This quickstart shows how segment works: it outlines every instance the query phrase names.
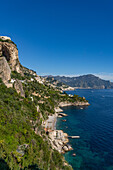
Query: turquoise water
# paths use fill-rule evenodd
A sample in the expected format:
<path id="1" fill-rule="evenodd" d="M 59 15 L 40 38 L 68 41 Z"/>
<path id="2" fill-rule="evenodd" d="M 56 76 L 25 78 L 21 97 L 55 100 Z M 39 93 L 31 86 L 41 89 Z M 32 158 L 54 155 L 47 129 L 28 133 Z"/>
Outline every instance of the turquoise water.
<path id="1" fill-rule="evenodd" d="M 68 114 L 68 117 L 62 118 L 58 118 L 57 123 L 57 129 L 62 129 L 62 130 L 70 135 L 79 135 L 81 139 L 70 139 L 70 142 L 69 142 L 72 146 L 74 150 L 69 152 L 68 152 L 64 155 L 66 160 L 72 165 L 73 169 L 88 170 L 113 170 L 113 90 L 78 90 L 69 92 L 66 93 L 73 94 L 77 94 L 81 96 L 85 96 L 91 105 L 82 109 L 73 106 L 63 107 L 64 113 Z M 68 121 L 64 122 L 63 123 L 62 119 L 66 119 Z M 76 157 L 71 156 L 74 153 L 76 153 Z"/>

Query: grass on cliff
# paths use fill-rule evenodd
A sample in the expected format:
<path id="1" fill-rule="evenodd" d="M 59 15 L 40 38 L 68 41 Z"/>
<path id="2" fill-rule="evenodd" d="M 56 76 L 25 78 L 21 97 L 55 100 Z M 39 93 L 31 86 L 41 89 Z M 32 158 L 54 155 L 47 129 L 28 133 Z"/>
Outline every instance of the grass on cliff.
<path id="1" fill-rule="evenodd" d="M 53 170 L 58 169 L 58 170 L 63 169 L 72 169 L 68 166 L 64 166 L 64 160 L 63 156 L 56 151 L 52 149 L 47 136 L 44 131 L 41 125 L 43 119 L 47 119 L 49 114 L 50 115 L 54 114 L 54 107 L 57 107 L 60 102 L 68 101 L 70 102 L 81 101 L 85 101 L 84 99 L 76 95 L 69 97 L 65 92 L 64 96 L 60 91 L 57 91 L 51 87 L 39 83 L 35 80 L 33 81 L 29 81 L 29 74 L 25 77 L 25 83 L 24 81 L 23 86 L 25 93 L 25 98 L 21 97 L 15 90 L 14 88 L 8 88 L 4 85 L 0 78 L 0 169 L 14 169 L 14 170 L 19 169 L 43 169 L 47 170 L 49 169 Z M 12 78 L 22 80 L 22 76 L 16 72 L 12 72 Z M 18 147 L 25 144 L 29 146 L 23 149 L 24 155 L 18 152 Z M 37 106 L 39 106 L 42 117 L 40 119 L 40 114 L 37 110 Z M 36 135 L 35 130 L 38 130 Z M 33 97 L 33 102 L 31 98 L 31 97 Z"/>
<path id="2" fill-rule="evenodd" d="M 81 97 L 77 96 L 79 95 L 73 95 L 75 96 L 71 97 L 67 94 L 65 92 L 63 96 L 60 91 L 57 91 L 51 87 L 38 83 L 35 79 L 34 81 L 25 83 L 24 85 L 24 89 L 26 96 L 30 96 L 29 95 L 33 97 L 34 101 L 35 104 L 40 106 L 40 110 L 42 114 L 44 119 L 47 119 L 48 115 L 50 115 L 54 113 L 54 107 L 57 107 L 60 102 L 71 102 L 73 103 L 77 101 L 85 101 L 86 103 L 86 100 Z M 33 93 L 37 94 L 37 96 L 34 96 Z"/>
<path id="3" fill-rule="evenodd" d="M 23 77 L 20 73 L 19 73 L 16 71 L 12 71 L 11 73 L 11 77 L 12 79 L 25 80 L 31 80 L 31 78 L 35 78 L 33 77 L 35 76 L 29 73 L 24 73 Z"/>
<path id="4" fill-rule="evenodd" d="M 15 169 L 13 170 L 20 169 L 52 169 L 50 170 L 59 169 L 71 169 L 67 166 L 64 167 L 63 162 L 63 156 L 56 151 L 52 150 L 47 138 L 47 137 L 43 130 L 41 126 L 41 120 L 37 111 L 35 102 L 32 102 L 30 98 L 29 97 L 23 98 L 19 96 L 13 88 L 8 88 L 3 84 L 1 80 L 0 81 L 0 169 Z M 28 144 L 28 147 L 23 150 L 24 154 L 24 155 L 18 152 L 17 151 L 18 146 L 22 145 L 24 144 Z M 38 134 L 35 134 L 34 130 L 37 126 L 38 128 Z"/>

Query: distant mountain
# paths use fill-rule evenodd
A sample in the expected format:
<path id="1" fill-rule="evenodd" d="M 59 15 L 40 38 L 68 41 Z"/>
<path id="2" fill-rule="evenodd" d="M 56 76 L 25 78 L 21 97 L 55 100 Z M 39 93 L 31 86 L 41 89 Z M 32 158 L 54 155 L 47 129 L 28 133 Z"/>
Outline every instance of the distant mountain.
<path id="1" fill-rule="evenodd" d="M 43 79 L 44 84 L 45 84 L 54 88 L 58 90 L 67 91 L 71 90 L 75 90 L 75 88 L 73 87 L 71 87 L 65 84 L 64 83 L 54 79 L 53 77 L 49 76 L 50 77 L 46 76 L 48 77 L 44 76 L 42 77 L 44 78 L 40 77 Z"/>
<path id="2" fill-rule="evenodd" d="M 72 87 L 80 88 L 91 89 L 113 89 L 113 84 L 112 82 L 101 79 L 98 77 L 94 75 L 90 74 L 86 75 L 85 75 L 77 77 L 73 77 L 57 76 L 49 76 L 47 77 L 52 77 L 56 80 Z"/>

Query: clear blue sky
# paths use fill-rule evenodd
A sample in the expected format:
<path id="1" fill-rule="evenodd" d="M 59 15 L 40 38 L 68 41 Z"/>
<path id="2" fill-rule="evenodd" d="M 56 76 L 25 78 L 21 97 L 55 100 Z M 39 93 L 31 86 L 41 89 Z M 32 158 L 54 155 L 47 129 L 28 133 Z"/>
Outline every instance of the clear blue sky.
<path id="1" fill-rule="evenodd" d="M 16 0 L 0 0 L 0 34 L 10 36 L 17 45 L 19 50 L 19 57 L 22 64 L 27 67 L 36 70 L 39 75 L 45 74 L 62 75 L 76 75 L 89 73 L 102 74 L 112 78 L 113 76 L 113 10 L 113 0 Z"/>

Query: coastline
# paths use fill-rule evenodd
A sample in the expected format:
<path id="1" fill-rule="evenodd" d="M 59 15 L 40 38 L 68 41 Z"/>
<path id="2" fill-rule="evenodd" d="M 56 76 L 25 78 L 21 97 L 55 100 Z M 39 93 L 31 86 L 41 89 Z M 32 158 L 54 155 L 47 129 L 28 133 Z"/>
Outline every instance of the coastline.
<path id="1" fill-rule="evenodd" d="M 71 150 L 73 150 L 73 149 L 69 143 L 69 139 L 67 138 L 69 138 L 68 134 L 63 132 L 62 130 L 58 130 L 56 129 L 57 117 L 63 117 L 68 116 L 64 113 L 61 113 L 64 111 L 59 107 L 72 106 L 87 106 L 91 105 L 87 102 L 77 102 L 73 103 L 67 102 L 62 102 L 60 103 L 59 104 L 57 108 L 55 108 L 55 114 L 51 116 L 49 116 L 47 120 L 44 122 L 43 123 L 44 129 L 47 134 L 48 134 L 50 143 L 51 143 L 53 149 L 56 149 L 59 153 L 63 153 L 63 155 L 66 151 L 67 152 Z M 78 138 L 78 136 L 73 137 L 76 138 Z M 66 121 L 65 119 L 62 121 Z"/>
<path id="2" fill-rule="evenodd" d="M 68 144 L 69 140 L 68 138 L 68 134 L 63 132 L 62 130 L 56 130 L 57 117 L 59 117 L 59 113 L 60 115 L 63 110 L 58 107 L 54 109 L 56 110 L 54 115 L 50 116 L 49 117 L 43 124 L 45 132 L 48 134 L 50 143 L 51 143 L 53 149 L 55 149 L 60 153 L 64 153 L 70 150 L 72 150 L 72 147 Z M 65 115 L 64 113 L 61 114 Z"/>
<path id="3" fill-rule="evenodd" d="M 90 105 L 89 102 L 73 102 L 75 103 L 69 102 L 60 102 L 59 105 L 59 107 L 72 106 L 89 106 Z"/>

